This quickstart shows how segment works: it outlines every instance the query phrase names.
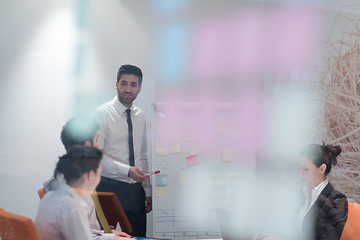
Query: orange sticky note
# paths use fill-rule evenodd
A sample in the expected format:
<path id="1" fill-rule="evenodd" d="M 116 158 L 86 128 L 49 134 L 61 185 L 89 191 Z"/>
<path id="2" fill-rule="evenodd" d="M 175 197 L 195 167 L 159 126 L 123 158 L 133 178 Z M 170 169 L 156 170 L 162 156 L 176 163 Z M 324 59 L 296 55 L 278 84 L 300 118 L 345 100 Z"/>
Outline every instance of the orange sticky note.
<path id="1" fill-rule="evenodd" d="M 186 158 L 187 162 L 188 165 L 191 166 L 197 165 L 199 163 L 198 159 L 196 155 L 193 155 L 189 156 Z"/>
<path id="2" fill-rule="evenodd" d="M 188 147 L 188 153 L 191 155 L 196 155 L 200 153 L 199 148 L 198 149 L 197 145 L 192 145 Z"/>

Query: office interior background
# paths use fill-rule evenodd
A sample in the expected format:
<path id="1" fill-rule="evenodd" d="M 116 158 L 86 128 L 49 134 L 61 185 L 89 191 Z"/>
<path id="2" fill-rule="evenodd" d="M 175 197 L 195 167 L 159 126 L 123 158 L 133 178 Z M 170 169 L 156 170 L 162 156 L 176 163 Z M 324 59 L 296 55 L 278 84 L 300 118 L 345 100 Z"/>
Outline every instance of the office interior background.
<path id="1" fill-rule="evenodd" d="M 358 54 L 360 6 L 356 1 L 273 1 L 167 0 L 136 1 L 126 0 L 90 1 L 83 0 L 47 1 L 40 0 L 24 1 L 0 1 L 1 22 L 0 59 L 2 112 L 0 116 L 0 193 L 0 208 L 34 219 L 39 202 L 37 191 L 52 175 L 58 157 L 65 152 L 59 139 L 62 126 L 73 115 L 90 113 L 94 108 L 114 97 L 116 74 L 120 65 L 128 63 L 139 66 L 144 72 L 143 88 L 134 104 L 145 110 L 150 127 L 154 116 L 154 103 L 167 103 L 170 120 L 181 118 L 181 113 L 171 112 L 179 104 L 197 104 L 206 111 L 195 116 L 202 121 L 194 123 L 194 129 L 205 136 L 198 145 L 204 148 L 211 146 L 207 141 L 211 135 L 211 120 L 216 112 L 213 108 L 217 103 L 239 106 L 242 118 L 234 132 L 238 149 L 254 152 L 257 173 L 277 184 L 285 179 L 295 186 L 299 183 L 289 170 L 300 148 L 310 142 L 339 144 L 344 148 L 338 166 L 330 177 L 335 186 L 347 195 L 350 202 L 359 203 L 359 147 L 359 117 Z M 152 132 L 154 128 L 148 127 L 149 160 L 157 156 L 157 148 L 153 144 Z M 164 128 L 170 132 L 177 127 L 165 120 Z M 152 213 L 148 218 L 150 235 L 152 233 Z M 287 185 L 279 191 L 287 191 L 291 187 Z"/>

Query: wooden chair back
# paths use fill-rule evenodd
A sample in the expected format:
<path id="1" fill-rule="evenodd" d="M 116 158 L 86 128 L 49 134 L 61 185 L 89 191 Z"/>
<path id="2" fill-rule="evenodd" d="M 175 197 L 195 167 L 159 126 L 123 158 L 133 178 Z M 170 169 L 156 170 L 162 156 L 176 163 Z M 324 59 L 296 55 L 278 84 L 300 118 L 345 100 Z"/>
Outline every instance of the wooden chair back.
<path id="1" fill-rule="evenodd" d="M 127 233 L 130 234 L 132 233 L 132 228 L 130 223 L 118 199 L 114 193 L 106 192 L 97 192 L 98 197 L 103 211 L 106 218 L 110 226 L 116 227 L 118 222 L 120 226 L 122 231 Z"/>

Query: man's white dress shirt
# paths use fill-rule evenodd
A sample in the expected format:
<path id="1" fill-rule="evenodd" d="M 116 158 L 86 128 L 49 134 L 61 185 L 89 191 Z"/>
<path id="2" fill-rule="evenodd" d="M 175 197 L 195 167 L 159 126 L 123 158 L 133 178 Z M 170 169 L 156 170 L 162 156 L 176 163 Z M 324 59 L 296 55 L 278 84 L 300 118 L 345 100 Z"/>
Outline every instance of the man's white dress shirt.
<path id="1" fill-rule="evenodd" d="M 103 170 L 101 176 L 128 183 L 135 183 L 136 181 L 129 177 L 128 174 L 130 166 L 129 163 L 128 126 L 127 122 L 126 107 L 120 103 L 116 95 L 114 99 L 98 107 L 95 111 L 95 116 L 99 123 L 100 129 L 98 133 L 98 139 L 99 147 L 103 152 L 102 166 Z M 131 117 L 133 128 L 134 161 L 136 167 L 143 171 L 148 172 L 147 144 L 146 133 L 146 119 L 142 110 L 132 104 L 131 109 Z M 147 197 L 151 195 L 151 188 L 149 179 L 147 179 L 142 183 Z"/>

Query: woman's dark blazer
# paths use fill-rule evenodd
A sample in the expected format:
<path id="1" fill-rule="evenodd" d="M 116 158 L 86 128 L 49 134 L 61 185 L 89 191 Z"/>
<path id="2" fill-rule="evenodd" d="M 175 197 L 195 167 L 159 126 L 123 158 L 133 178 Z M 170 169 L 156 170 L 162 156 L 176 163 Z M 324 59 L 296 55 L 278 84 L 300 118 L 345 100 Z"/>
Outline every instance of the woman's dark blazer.
<path id="1" fill-rule="evenodd" d="M 348 206 L 347 197 L 342 193 L 334 189 L 332 185 L 328 183 L 321 193 L 318 198 L 310 209 L 305 216 L 303 221 L 302 230 L 302 239 L 307 240 L 315 239 L 318 240 L 339 240 L 341 236 L 343 229 L 347 219 L 348 213 Z"/>

